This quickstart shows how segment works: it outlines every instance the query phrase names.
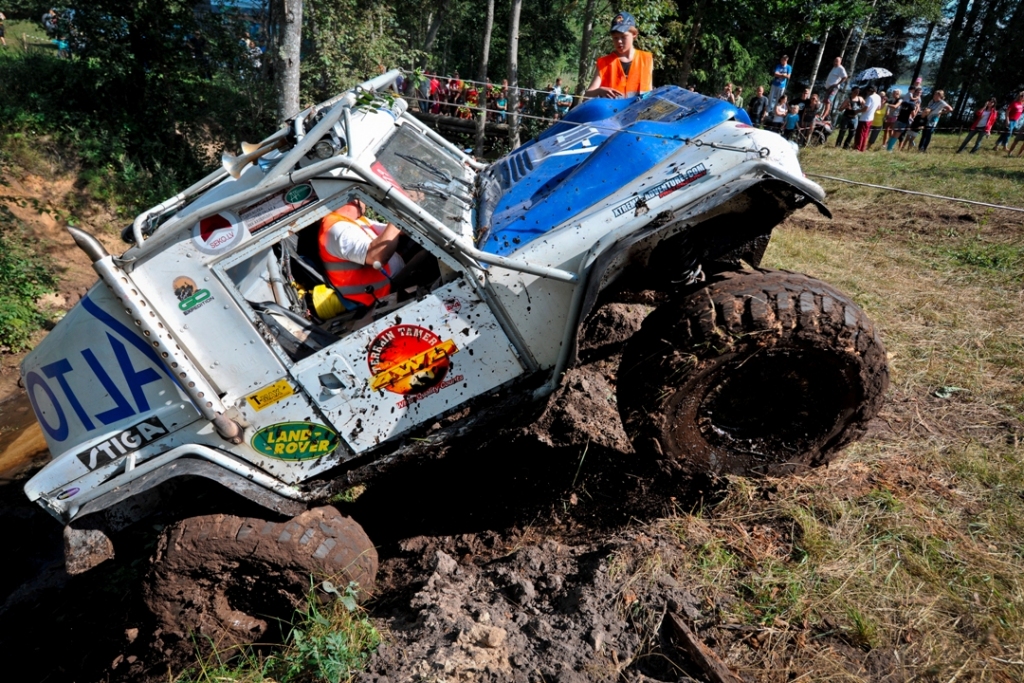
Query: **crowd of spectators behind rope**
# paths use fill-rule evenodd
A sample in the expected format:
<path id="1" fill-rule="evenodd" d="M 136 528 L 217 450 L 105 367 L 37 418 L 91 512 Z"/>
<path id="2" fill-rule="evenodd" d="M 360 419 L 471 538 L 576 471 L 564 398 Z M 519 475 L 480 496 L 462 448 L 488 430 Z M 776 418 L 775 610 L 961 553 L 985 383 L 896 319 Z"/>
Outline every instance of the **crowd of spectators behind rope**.
<path id="1" fill-rule="evenodd" d="M 849 80 L 840 58 L 836 58 L 822 90 L 814 93 L 809 87 L 787 95 L 789 75 L 788 60 L 784 55 L 772 73 L 772 86 L 769 94 L 760 84 L 747 99 L 743 87 L 728 83 L 717 97 L 747 111 L 754 126 L 775 131 L 801 144 L 813 139 L 818 130 L 818 139 L 831 142 L 832 132 L 836 130 L 834 146 L 847 150 L 927 151 L 941 117 L 952 111 L 942 90 L 935 90 L 925 95 L 919 78 L 905 93 L 899 88 L 886 89 L 872 85 L 843 89 Z M 506 123 L 509 87 L 506 79 L 500 85 L 460 79 L 458 73 L 446 78 L 426 71 L 417 85 L 412 78 L 405 78 L 403 94 L 417 103 L 420 112 L 472 120 L 483 96 L 487 122 Z M 995 129 L 999 134 L 994 147 L 1021 157 L 1024 151 L 1024 96 L 1024 90 L 1002 107 L 995 96 L 979 107 L 957 153 L 963 152 L 974 139 L 970 153 L 977 153 Z M 544 89 L 519 88 L 519 108 L 521 114 L 556 121 L 564 117 L 571 108 L 587 98 L 572 95 L 559 78 Z"/>

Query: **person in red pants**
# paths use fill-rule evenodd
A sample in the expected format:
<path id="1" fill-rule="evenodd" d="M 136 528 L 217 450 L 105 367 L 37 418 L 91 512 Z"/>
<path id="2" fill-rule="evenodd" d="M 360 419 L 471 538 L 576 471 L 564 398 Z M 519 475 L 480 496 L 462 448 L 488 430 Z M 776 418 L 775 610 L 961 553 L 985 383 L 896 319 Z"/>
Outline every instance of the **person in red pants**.
<path id="1" fill-rule="evenodd" d="M 876 94 L 876 90 L 874 86 L 868 86 L 866 92 L 865 105 L 861 110 L 857 130 L 856 145 L 855 150 L 863 152 L 867 149 L 874 114 L 881 105 L 881 98 Z"/>

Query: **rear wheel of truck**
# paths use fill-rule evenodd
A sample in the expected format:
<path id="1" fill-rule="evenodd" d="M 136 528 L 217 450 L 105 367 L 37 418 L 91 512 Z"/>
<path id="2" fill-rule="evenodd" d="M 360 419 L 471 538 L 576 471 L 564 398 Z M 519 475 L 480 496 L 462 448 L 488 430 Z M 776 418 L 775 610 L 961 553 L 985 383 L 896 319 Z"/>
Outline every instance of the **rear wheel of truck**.
<path id="1" fill-rule="evenodd" d="M 889 379 L 885 350 L 872 322 L 856 304 L 827 284 L 804 275 L 783 271 L 728 271 L 713 276 L 703 288 L 657 308 L 628 343 L 620 365 L 618 395 L 620 414 L 638 453 L 649 453 L 689 474 L 783 475 L 826 463 L 834 454 L 862 434 L 882 403 Z"/>
<path id="2" fill-rule="evenodd" d="M 264 636 L 276 618 L 289 622 L 295 609 L 300 607 L 315 583 L 328 579 L 342 590 L 351 582 L 357 583 L 359 597 L 366 597 L 372 589 L 378 565 L 377 552 L 360 525 L 329 506 L 308 510 L 289 520 L 277 522 L 219 514 L 188 518 L 169 527 L 161 535 L 143 596 L 166 642 L 168 636 L 190 646 L 211 643 L 216 647 L 255 642 Z"/>

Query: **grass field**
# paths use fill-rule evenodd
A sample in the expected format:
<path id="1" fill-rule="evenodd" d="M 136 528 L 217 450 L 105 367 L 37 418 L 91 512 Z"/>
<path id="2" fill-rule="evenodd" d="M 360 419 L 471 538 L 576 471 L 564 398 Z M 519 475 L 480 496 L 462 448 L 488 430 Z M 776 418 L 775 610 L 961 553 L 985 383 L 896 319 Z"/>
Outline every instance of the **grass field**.
<path id="1" fill-rule="evenodd" d="M 886 405 L 866 439 L 848 449 L 833 464 L 802 477 L 780 480 L 732 479 L 726 500 L 710 508 L 660 522 L 661 531 L 674 533 L 688 553 L 674 572 L 719 609 L 719 618 L 737 635 L 718 650 L 732 666 L 758 681 L 831 680 L 1024 681 L 1024 319 L 1024 230 L 1020 214 L 823 181 L 835 219 L 831 221 L 806 208 L 776 231 L 763 265 L 801 271 L 823 279 L 853 295 L 880 327 L 890 358 L 892 381 Z M 954 155 L 956 137 L 939 136 L 927 154 L 853 153 L 827 148 L 803 152 L 804 171 L 988 202 L 1024 207 L 1024 160 L 990 152 L 994 137 L 978 155 Z"/>

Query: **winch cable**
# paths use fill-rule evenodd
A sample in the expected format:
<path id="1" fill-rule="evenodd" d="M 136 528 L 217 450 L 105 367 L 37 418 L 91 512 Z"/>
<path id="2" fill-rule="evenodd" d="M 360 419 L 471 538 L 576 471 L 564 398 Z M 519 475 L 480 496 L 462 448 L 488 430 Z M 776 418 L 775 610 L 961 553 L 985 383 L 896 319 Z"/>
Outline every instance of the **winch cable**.
<path id="1" fill-rule="evenodd" d="M 881 185 L 862 182 L 827 175 L 812 173 L 804 173 L 809 177 L 820 178 L 829 180 L 901 193 L 938 199 L 1015 212 L 1024 213 L 1024 208 L 1014 207 L 934 194 Z"/>

